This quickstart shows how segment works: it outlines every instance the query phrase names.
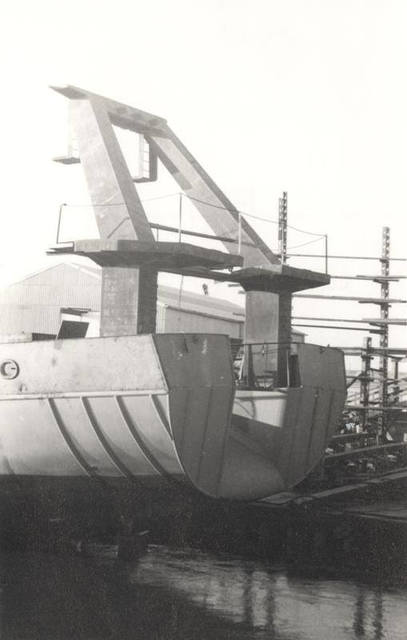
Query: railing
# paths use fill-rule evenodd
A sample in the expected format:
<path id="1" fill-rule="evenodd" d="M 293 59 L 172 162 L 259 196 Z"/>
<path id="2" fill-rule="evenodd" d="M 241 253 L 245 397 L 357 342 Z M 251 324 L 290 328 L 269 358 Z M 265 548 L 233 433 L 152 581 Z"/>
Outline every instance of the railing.
<path id="1" fill-rule="evenodd" d="M 265 342 L 261 343 L 242 343 L 233 355 L 235 372 L 238 388 L 245 389 L 271 390 L 275 388 L 288 387 L 297 387 L 301 384 L 299 371 L 297 351 L 297 342 L 282 343 L 272 342 Z"/>

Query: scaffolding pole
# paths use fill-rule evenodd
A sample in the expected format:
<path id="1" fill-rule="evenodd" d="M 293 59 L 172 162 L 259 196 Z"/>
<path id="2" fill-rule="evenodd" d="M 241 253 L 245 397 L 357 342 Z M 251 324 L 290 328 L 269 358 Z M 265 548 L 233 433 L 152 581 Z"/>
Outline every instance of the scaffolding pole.
<path id="1" fill-rule="evenodd" d="M 372 338 L 368 337 L 363 340 L 363 350 L 361 354 L 361 358 L 362 364 L 361 369 L 363 374 L 360 379 L 360 403 L 365 409 L 368 407 L 370 398 L 371 363 L 373 357 L 371 354 Z M 368 418 L 367 411 L 363 411 L 362 418 L 362 430 L 365 431 L 367 426 L 367 422 Z"/>
<path id="2" fill-rule="evenodd" d="M 380 307 L 380 318 L 383 322 L 380 337 L 380 348 L 384 350 L 388 349 L 389 343 L 389 327 L 388 323 L 389 315 L 389 293 L 390 285 L 387 279 L 390 274 L 390 267 L 389 263 L 390 253 L 390 228 L 386 226 L 382 231 L 382 252 L 380 261 L 381 263 L 381 275 L 385 277 L 381 284 L 381 297 L 383 301 Z M 380 403 L 385 409 L 388 404 L 388 370 L 389 356 L 387 352 L 383 351 L 380 360 L 379 373 L 380 395 Z M 388 424 L 387 414 L 384 410 L 379 416 L 378 431 L 378 435 L 381 440 L 384 439 Z"/>
<path id="3" fill-rule="evenodd" d="M 278 228 L 279 250 L 280 259 L 282 264 L 285 264 L 287 261 L 287 218 L 288 214 L 287 203 L 287 192 L 283 192 L 282 198 L 279 198 L 279 209 Z"/>

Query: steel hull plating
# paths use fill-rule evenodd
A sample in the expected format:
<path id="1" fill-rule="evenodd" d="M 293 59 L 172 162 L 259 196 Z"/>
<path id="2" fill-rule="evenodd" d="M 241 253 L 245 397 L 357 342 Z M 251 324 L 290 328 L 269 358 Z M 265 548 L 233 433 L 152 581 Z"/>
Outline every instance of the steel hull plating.
<path id="1" fill-rule="evenodd" d="M 153 486 L 170 478 L 190 481 L 183 464 L 186 454 L 189 466 L 200 465 L 203 473 L 210 473 L 210 464 L 196 446 L 219 449 L 230 421 L 234 387 L 229 341 L 225 336 L 193 335 L 153 335 L 0 345 L 0 357 L 3 362 L 14 362 L 20 373 L 14 378 L 0 380 L 0 475 L 7 476 L 87 477 L 106 480 L 113 478 L 152 480 Z"/>
<path id="2" fill-rule="evenodd" d="M 320 459 L 338 421 L 345 397 L 343 354 L 339 350 L 308 345 L 298 345 L 299 386 L 271 391 L 235 390 L 229 344 L 225 336 L 205 335 L 164 334 L 20 344 L 0 345 L 0 360 L 14 362 L 18 376 L 0 379 L 0 476 L 67 478 L 78 477 L 115 482 L 121 479 L 127 484 L 138 480 L 145 485 L 158 488 L 170 480 L 177 480 L 215 498 L 254 500 L 290 488 L 304 478 Z"/>
<path id="3" fill-rule="evenodd" d="M 224 465 L 218 495 L 226 498 L 253 500 L 286 490 L 298 484 L 320 461 L 340 419 L 346 396 L 346 385 L 343 353 L 336 349 L 302 344 L 297 346 L 299 386 L 267 391 L 237 390 L 233 410 L 232 423 L 224 454 Z"/>

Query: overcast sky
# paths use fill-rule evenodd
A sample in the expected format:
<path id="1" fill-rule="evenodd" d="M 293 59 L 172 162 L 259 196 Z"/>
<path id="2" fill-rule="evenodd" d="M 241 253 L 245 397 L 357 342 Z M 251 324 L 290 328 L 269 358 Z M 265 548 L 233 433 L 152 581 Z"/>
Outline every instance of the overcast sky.
<path id="1" fill-rule="evenodd" d="M 169 124 L 239 209 L 275 220 L 280 192 L 288 190 L 290 224 L 317 233 L 329 233 L 329 250 L 334 254 L 380 255 L 382 225 L 391 227 L 392 255 L 405 258 L 406 239 L 407 101 L 406 79 L 407 49 L 407 2 L 392 0 L 117 0 L 21 1 L 2 2 L 0 52 L 2 100 L 1 165 L 2 226 L 0 264 L 0 284 L 52 263 L 53 258 L 44 258 L 44 250 L 54 242 L 58 207 L 61 202 L 78 202 L 77 171 L 51 163 L 51 157 L 65 153 L 66 127 L 66 100 L 46 87 L 51 84 L 74 84 L 168 118 Z M 379 308 L 355 303 L 316 303 L 295 302 L 295 314 L 339 317 L 376 317 Z M 361 344 L 362 333 L 307 330 L 310 340 L 334 344 Z M 329 268 L 332 274 L 376 273 L 380 263 L 332 261 Z M 378 286 L 337 280 L 325 293 L 378 294 Z M 277 250 L 275 225 L 266 223 L 256 226 L 273 249 Z M 290 230 L 289 247 L 312 239 Z M 321 269 L 322 262 L 296 259 L 292 265 Z M 392 263 L 392 273 L 407 273 L 406 262 Z M 403 342 L 404 329 L 393 329 L 393 345 Z M 168 181 L 154 187 L 154 193 L 166 193 L 172 187 Z M 394 296 L 407 297 L 404 283 L 393 287 Z M 395 305 L 391 314 L 406 317 L 404 305 Z M 318 252 L 323 248 L 318 242 L 301 250 Z M 210 285 L 211 294 L 219 295 L 220 289 Z"/>

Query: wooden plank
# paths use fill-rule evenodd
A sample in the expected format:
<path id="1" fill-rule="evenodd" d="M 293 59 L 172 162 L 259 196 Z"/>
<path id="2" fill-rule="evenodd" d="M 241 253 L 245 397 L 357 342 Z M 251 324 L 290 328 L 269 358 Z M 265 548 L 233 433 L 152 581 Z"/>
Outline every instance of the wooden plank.
<path id="1" fill-rule="evenodd" d="M 326 456 L 324 460 L 324 464 L 331 464 L 336 462 L 353 458 L 358 457 L 367 457 L 370 455 L 384 454 L 391 451 L 399 449 L 403 450 L 407 448 L 407 443 L 391 443 L 391 444 L 372 446 L 374 447 L 363 447 L 340 453 L 333 454 Z"/>
<path id="2" fill-rule="evenodd" d="M 351 322 L 359 323 L 363 323 L 367 322 L 365 320 L 357 319 L 336 318 L 320 317 L 298 316 L 292 316 L 293 321 L 294 320 L 304 320 L 321 321 L 336 322 L 353 323 Z"/>
<path id="3" fill-rule="evenodd" d="M 365 431 L 360 433 L 340 434 L 334 435 L 332 438 L 331 443 L 345 443 L 360 439 L 362 439 L 368 437 L 372 437 L 370 436 L 372 435 Z"/>
<path id="4" fill-rule="evenodd" d="M 378 347 L 372 347 L 367 350 L 363 347 L 359 346 L 357 347 L 339 347 L 345 354 L 354 355 L 360 355 L 361 352 L 367 352 L 371 355 L 386 353 L 394 355 L 399 355 L 407 358 L 407 348 L 386 347 L 388 348 Z"/>
<path id="5" fill-rule="evenodd" d="M 378 334 L 382 333 L 382 331 L 378 329 L 373 329 L 370 327 L 351 327 L 347 326 L 327 325 L 309 324 L 297 323 L 293 323 L 292 326 L 296 327 L 319 328 L 341 330 L 347 330 L 360 331 Z"/>
<path id="6" fill-rule="evenodd" d="M 292 253 L 287 255 L 287 257 L 294 257 L 317 258 L 321 258 L 326 259 L 327 256 L 329 260 L 330 259 L 340 259 L 363 260 L 376 260 L 380 261 L 382 259 L 380 256 L 374 257 L 376 256 L 362 256 L 340 255 L 330 255 L 326 256 L 325 254 L 304 254 Z M 398 261 L 407 262 L 407 258 L 392 257 L 387 259 L 390 261 Z M 275 254 L 278 256 L 280 254 Z"/>
<path id="7" fill-rule="evenodd" d="M 396 282 L 402 279 L 406 279 L 407 276 L 394 275 L 390 276 L 385 276 L 379 275 L 375 276 L 363 275 L 348 276 L 338 275 L 331 275 L 331 279 L 355 280 L 362 280 L 382 282 Z"/>
<path id="8" fill-rule="evenodd" d="M 388 319 L 374 318 L 369 318 L 361 320 L 361 322 L 365 322 L 373 324 L 382 325 L 393 325 L 406 326 L 407 324 L 407 319 L 387 318 Z"/>
<path id="9" fill-rule="evenodd" d="M 362 405 L 350 404 L 346 404 L 346 409 L 350 409 L 364 411 L 399 411 L 404 408 L 407 408 L 407 406 L 400 403 L 396 406 L 385 406 L 377 404 L 371 404 L 367 407 Z"/>
<path id="10" fill-rule="evenodd" d="M 358 301 L 359 303 L 372 304 L 387 304 L 406 303 L 407 301 L 403 299 L 381 298 L 376 298 L 352 296 L 338 296 L 334 295 L 330 296 L 315 294 L 294 294 L 294 297 L 299 298 L 311 298 L 318 299 L 335 300 L 339 300 Z"/>

